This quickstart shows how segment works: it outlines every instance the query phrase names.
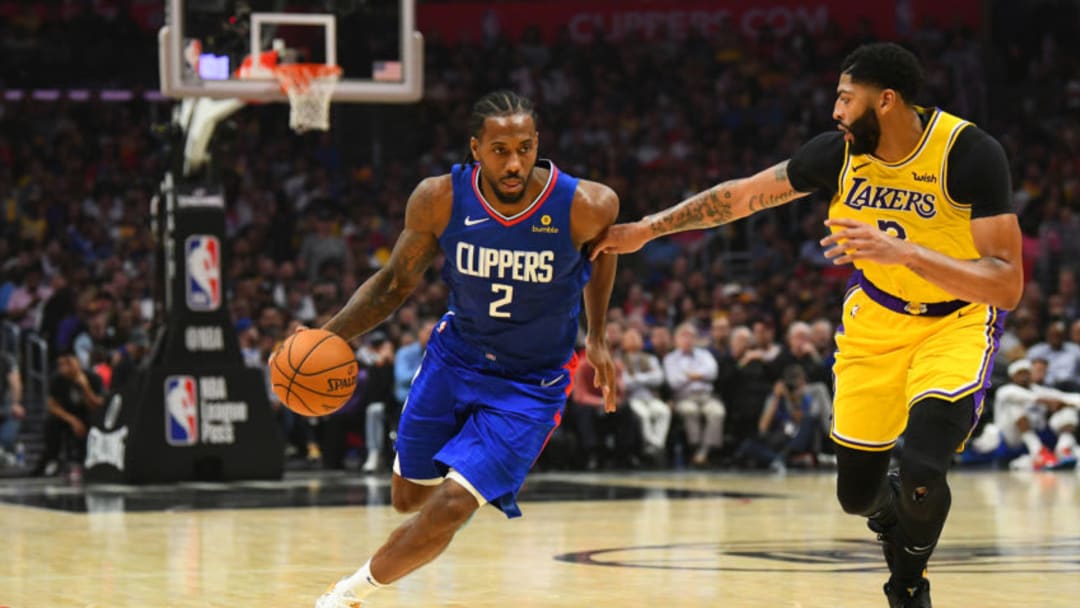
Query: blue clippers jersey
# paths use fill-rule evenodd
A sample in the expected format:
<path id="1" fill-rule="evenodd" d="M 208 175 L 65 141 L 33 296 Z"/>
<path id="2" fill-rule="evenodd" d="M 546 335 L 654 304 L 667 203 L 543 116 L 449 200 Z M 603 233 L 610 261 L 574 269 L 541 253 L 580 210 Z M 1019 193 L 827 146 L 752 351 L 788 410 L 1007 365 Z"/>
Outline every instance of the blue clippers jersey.
<path id="1" fill-rule="evenodd" d="M 591 263 L 572 243 L 570 231 L 571 205 L 579 180 L 561 172 L 549 161 L 543 161 L 550 167 L 550 178 L 543 191 L 531 206 L 512 217 L 502 216 L 482 198 L 478 185 L 480 177 L 479 165 L 455 165 L 452 170 L 453 190 L 453 208 L 450 221 L 439 240 L 446 257 L 442 276 L 450 288 L 450 310 L 454 315 L 454 326 L 464 340 L 483 351 L 487 358 L 506 368 L 517 370 L 560 367 L 570 359 L 578 331 L 582 289 L 590 277 Z"/>

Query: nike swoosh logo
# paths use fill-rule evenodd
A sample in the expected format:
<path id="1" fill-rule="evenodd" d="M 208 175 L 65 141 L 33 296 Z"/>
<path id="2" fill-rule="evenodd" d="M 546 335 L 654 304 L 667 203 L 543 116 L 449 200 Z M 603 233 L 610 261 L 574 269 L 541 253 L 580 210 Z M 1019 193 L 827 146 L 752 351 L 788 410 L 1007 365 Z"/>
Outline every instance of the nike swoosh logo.
<path id="1" fill-rule="evenodd" d="M 924 546 L 918 546 L 904 547 L 905 551 L 909 554 L 915 556 L 921 555 L 927 553 L 934 548 L 934 543 Z"/>
<path id="2" fill-rule="evenodd" d="M 542 387 L 550 387 L 552 386 L 564 378 L 565 374 L 562 374 L 552 380 L 548 381 L 541 381 L 540 383 Z"/>
<path id="3" fill-rule="evenodd" d="M 466 217 L 464 221 L 465 226 L 471 226 L 486 222 L 490 220 L 490 218 L 481 218 L 473 220 L 468 217 Z"/>
<path id="4" fill-rule="evenodd" d="M 852 168 L 852 172 L 857 172 L 862 168 L 866 167 L 868 165 L 872 163 L 868 161 L 859 165 L 853 166 Z"/>

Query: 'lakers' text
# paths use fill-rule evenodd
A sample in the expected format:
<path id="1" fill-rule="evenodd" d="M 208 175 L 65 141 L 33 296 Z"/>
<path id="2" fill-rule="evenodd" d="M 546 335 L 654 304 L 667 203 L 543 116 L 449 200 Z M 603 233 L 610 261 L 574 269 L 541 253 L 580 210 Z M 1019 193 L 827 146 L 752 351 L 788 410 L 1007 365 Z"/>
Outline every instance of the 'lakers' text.
<path id="1" fill-rule="evenodd" d="M 936 194 L 898 188 L 871 184 L 867 178 L 852 178 L 853 185 L 844 202 L 845 205 L 857 210 L 865 208 L 909 212 L 915 212 L 920 218 L 929 219 L 936 215 Z M 918 176 L 924 178 L 917 181 L 930 181 L 922 176 Z"/>

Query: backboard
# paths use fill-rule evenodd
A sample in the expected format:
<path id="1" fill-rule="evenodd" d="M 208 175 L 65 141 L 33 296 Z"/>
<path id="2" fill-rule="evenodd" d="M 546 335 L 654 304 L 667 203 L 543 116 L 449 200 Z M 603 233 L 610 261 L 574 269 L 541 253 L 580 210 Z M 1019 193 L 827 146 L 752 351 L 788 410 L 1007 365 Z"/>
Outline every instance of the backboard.
<path id="1" fill-rule="evenodd" d="M 259 68 L 264 61 L 332 64 L 341 66 L 343 73 L 331 99 L 337 102 L 414 102 L 422 96 L 423 38 L 415 29 L 415 0 L 168 0 L 168 24 L 159 31 L 159 64 L 161 92 L 172 97 L 236 98 L 259 101 L 287 101 L 271 71 Z"/>

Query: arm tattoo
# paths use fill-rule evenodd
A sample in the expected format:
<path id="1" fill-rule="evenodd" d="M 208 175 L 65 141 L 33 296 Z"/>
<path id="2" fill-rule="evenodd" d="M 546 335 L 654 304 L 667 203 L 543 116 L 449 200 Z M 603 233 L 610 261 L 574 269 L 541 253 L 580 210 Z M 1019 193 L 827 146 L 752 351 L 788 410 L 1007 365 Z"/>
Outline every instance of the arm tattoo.
<path id="1" fill-rule="evenodd" d="M 771 193 L 757 193 L 750 195 L 748 203 L 749 209 L 751 213 L 781 205 L 801 196 L 798 192 L 793 189 L 789 189 L 779 194 Z M 788 173 L 787 168 L 789 160 L 776 165 L 773 175 L 776 181 L 781 183 L 788 182 Z"/>
<path id="2" fill-rule="evenodd" d="M 357 289 L 346 304 L 323 328 L 339 335 L 348 340 L 368 331 L 383 321 L 409 296 L 439 250 L 438 242 L 432 234 L 418 232 L 406 229 L 401 235 L 387 266 L 377 272 Z"/>
<path id="3" fill-rule="evenodd" d="M 789 190 L 779 194 L 769 193 L 760 193 L 752 194 L 749 198 L 749 209 L 751 213 L 781 205 L 801 196 L 802 195 L 793 189 Z"/>
<path id="4" fill-rule="evenodd" d="M 650 227 L 656 236 L 680 231 L 713 227 L 727 223 L 735 219 L 732 207 L 733 195 L 731 189 L 734 182 L 725 182 L 694 196 L 666 211 L 651 216 Z"/>
<path id="5" fill-rule="evenodd" d="M 787 203 L 805 195 L 792 188 L 788 178 L 786 161 L 777 165 L 771 174 L 771 179 L 776 183 L 768 184 L 769 177 L 764 177 L 760 174 L 746 180 L 732 180 L 695 195 L 675 206 L 645 218 L 654 237 L 682 231 L 708 228 L 726 224 L 759 211 Z M 758 185 L 769 184 L 762 189 Z M 758 192 L 747 192 L 752 189 Z"/>

